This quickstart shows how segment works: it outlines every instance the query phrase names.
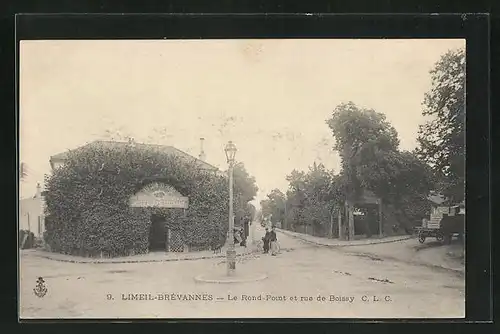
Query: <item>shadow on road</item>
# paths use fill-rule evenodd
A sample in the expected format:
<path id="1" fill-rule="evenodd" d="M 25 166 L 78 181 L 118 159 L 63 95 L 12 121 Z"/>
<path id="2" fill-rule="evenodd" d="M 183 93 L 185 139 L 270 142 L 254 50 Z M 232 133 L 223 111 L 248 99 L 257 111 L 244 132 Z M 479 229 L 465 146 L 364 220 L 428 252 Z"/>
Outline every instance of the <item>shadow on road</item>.
<path id="1" fill-rule="evenodd" d="M 430 241 L 423 244 L 419 244 L 414 246 L 414 250 L 418 252 L 418 251 L 435 247 L 439 247 L 444 246 L 446 245 L 442 242 L 438 241 Z"/>

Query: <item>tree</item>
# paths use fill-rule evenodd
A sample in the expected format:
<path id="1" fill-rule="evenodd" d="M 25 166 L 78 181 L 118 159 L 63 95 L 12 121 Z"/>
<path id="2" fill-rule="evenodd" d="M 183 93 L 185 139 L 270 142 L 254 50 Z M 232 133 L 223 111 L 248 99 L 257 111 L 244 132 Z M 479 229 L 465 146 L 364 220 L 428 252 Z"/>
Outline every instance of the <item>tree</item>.
<path id="1" fill-rule="evenodd" d="M 324 234 L 327 230 L 329 235 L 332 229 L 331 222 L 333 208 L 338 206 L 340 191 L 338 181 L 339 177 L 334 175 L 333 171 L 327 170 L 323 164 L 313 163 L 306 173 L 294 170 L 287 177 L 289 184 L 289 188 L 287 192 L 287 200 L 286 204 L 287 210 L 287 222 L 297 226 L 302 225 L 307 228 L 311 226 L 313 229 L 313 233 Z"/>
<path id="2" fill-rule="evenodd" d="M 312 226 L 313 230 L 313 235 L 316 231 L 322 235 L 328 227 L 330 222 L 331 211 L 333 204 L 332 200 L 331 187 L 333 173 L 327 170 L 323 164 L 319 164 L 313 163 L 305 177 L 305 197 L 304 216 L 308 224 Z"/>
<path id="3" fill-rule="evenodd" d="M 258 189 L 255 178 L 249 174 L 245 168 L 244 164 L 240 162 L 234 166 L 233 172 L 234 184 L 235 192 L 237 192 L 243 201 L 246 203 L 254 199 L 257 193 Z"/>
<path id="4" fill-rule="evenodd" d="M 271 215 L 271 222 L 273 223 L 280 222 L 284 222 L 285 206 L 286 197 L 284 193 L 278 189 L 273 189 L 267 196 L 268 198 L 261 201 L 262 213 L 266 216 Z"/>
<path id="5" fill-rule="evenodd" d="M 386 119 L 384 115 L 371 109 L 361 108 L 350 102 L 336 107 L 331 117 L 327 122 L 336 141 L 335 149 L 339 151 L 342 161 L 342 168 L 341 175 L 343 179 L 338 180 L 342 186 L 348 206 L 351 212 L 355 202 L 361 196 L 362 190 L 371 190 L 387 204 L 391 204 L 397 207 L 403 214 L 411 212 L 411 201 L 424 201 L 433 184 L 432 173 L 423 161 L 419 160 L 418 156 L 410 152 L 403 152 L 398 149 L 399 143 L 397 131 Z M 352 236 L 353 224 L 353 219 L 350 213 L 348 217 L 350 236 Z M 413 220 L 413 216 L 407 219 Z"/>
<path id="6" fill-rule="evenodd" d="M 293 227 L 307 224 L 304 218 L 305 199 L 306 183 L 306 177 L 304 172 L 293 170 L 290 175 L 287 176 L 286 179 L 289 183 L 289 188 L 287 192 L 287 222 Z"/>
<path id="7" fill-rule="evenodd" d="M 390 151 L 392 152 L 378 152 L 375 157 L 365 156 L 358 161 L 356 176 L 364 189 L 369 189 L 375 192 L 376 195 L 392 203 L 396 203 L 406 195 L 411 194 L 423 194 L 427 195 L 433 186 L 432 178 L 432 174 L 429 167 L 417 157 L 414 153 L 410 152 Z"/>
<path id="8" fill-rule="evenodd" d="M 399 218 L 406 220 L 399 223 L 407 225 L 423 218 L 427 210 L 427 196 L 434 185 L 431 171 L 428 165 L 419 159 L 416 154 L 407 151 L 397 152 L 386 152 L 370 160 L 368 159 L 359 165 L 357 176 L 361 181 L 363 188 L 372 190 L 377 196 L 381 198 L 387 203 L 396 207 L 398 212 L 403 216 Z"/>
<path id="9" fill-rule="evenodd" d="M 236 221 L 238 221 L 244 217 L 251 217 L 254 213 L 252 208 L 249 202 L 253 200 L 257 193 L 258 189 L 255 178 L 249 174 L 245 168 L 244 164 L 240 162 L 234 166 L 233 172 L 234 188 L 234 195 L 235 211 Z"/>
<path id="10" fill-rule="evenodd" d="M 335 144 L 334 149 L 338 151 L 342 161 L 342 172 L 347 180 L 347 197 L 349 201 L 353 201 L 359 196 L 361 189 L 361 182 L 357 174 L 361 159 L 368 156 L 375 158 L 379 157 L 385 152 L 393 152 L 397 151 L 399 144 L 397 132 L 393 126 L 387 121 L 385 115 L 377 112 L 372 109 L 368 109 L 359 107 L 352 102 L 339 104 L 334 110 L 331 117 L 326 122 L 330 128 L 335 139 Z"/>
<path id="11" fill-rule="evenodd" d="M 432 166 L 439 183 L 439 190 L 447 197 L 456 202 L 464 200 L 465 172 L 465 82 L 466 78 L 465 59 L 465 50 L 459 49 L 450 51 L 443 55 L 430 72 L 432 83 L 431 89 L 425 95 L 423 106 L 423 115 L 432 118 L 419 127 L 418 140 L 419 146 L 417 150 L 418 156 Z"/>
<path id="12" fill-rule="evenodd" d="M 269 199 L 263 199 L 265 200 L 261 200 L 260 203 L 261 208 L 259 216 L 260 216 L 261 220 L 270 215 L 272 211 L 271 202 Z"/>
<path id="13" fill-rule="evenodd" d="M 338 151 L 341 158 L 342 171 L 345 181 L 346 202 L 349 208 L 348 221 L 349 238 L 354 237 L 354 219 L 352 214 L 355 201 L 360 197 L 363 190 L 365 181 L 360 177 L 360 171 L 363 167 L 363 162 L 368 161 L 375 164 L 378 168 L 383 167 L 379 163 L 372 160 L 382 157 L 387 153 L 397 152 L 399 141 L 396 130 L 386 119 L 385 115 L 377 112 L 372 109 L 363 108 L 356 105 L 352 102 L 339 104 L 332 113 L 331 118 L 326 121 L 332 132 L 335 142 L 334 149 Z"/>

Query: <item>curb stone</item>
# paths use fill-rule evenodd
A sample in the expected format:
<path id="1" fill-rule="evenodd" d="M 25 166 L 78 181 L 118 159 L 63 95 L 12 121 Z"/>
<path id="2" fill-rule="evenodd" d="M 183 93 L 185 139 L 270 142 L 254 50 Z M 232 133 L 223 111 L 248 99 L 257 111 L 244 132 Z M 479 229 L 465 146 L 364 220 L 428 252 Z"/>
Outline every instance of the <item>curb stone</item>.
<path id="1" fill-rule="evenodd" d="M 49 255 L 37 253 L 30 253 L 37 257 L 48 259 L 53 261 L 71 263 L 94 264 L 112 264 L 135 263 L 146 263 L 165 262 L 188 261 L 200 260 L 209 259 L 224 258 L 227 256 L 222 254 L 218 255 L 202 256 L 197 257 L 175 258 L 156 259 L 146 260 L 113 260 L 109 261 L 91 260 L 86 260 L 57 258 Z M 236 257 L 240 257 L 249 255 L 255 252 L 254 250 L 250 250 L 236 255 Z"/>
<path id="2" fill-rule="evenodd" d="M 330 247 L 349 247 L 362 246 L 378 244 L 390 243 L 402 241 L 407 240 L 414 238 L 414 236 L 406 236 L 396 239 L 389 240 L 383 241 L 373 241 L 364 243 L 356 244 L 331 244 L 319 242 L 317 241 L 309 240 L 298 235 L 287 232 L 289 231 L 277 230 L 280 232 L 286 235 L 294 238 L 299 239 L 305 242 L 321 246 Z"/>
<path id="3" fill-rule="evenodd" d="M 200 275 L 194 278 L 195 281 L 199 283 L 225 284 L 244 283 L 254 282 L 263 280 L 268 278 L 269 277 L 265 274 L 257 274 L 257 275 L 246 277 L 233 277 L 229 278 L 225 277 L 216 277 L 212 278 L 208 277 L 211 275 Z"/>

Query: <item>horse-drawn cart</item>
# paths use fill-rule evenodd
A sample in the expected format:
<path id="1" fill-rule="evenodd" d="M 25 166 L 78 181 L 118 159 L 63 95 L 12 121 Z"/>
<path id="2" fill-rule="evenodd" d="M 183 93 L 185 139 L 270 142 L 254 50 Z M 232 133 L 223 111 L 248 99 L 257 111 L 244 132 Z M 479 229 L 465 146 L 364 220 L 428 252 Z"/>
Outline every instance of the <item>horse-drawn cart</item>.
<path id="1" fill-rule="evenodd" d="M 416 227 L 415 230 L 418 237 L 418 239 L 420 243 L 424 243 L 427 237 L 434 237 L 438 241 L 442 241 L 444 240 L 444 236 L 443 231 L 439 228 L 431 228 L 420 226 L 422 227 Z"/>
<path id="2" fill-rule="evenodd" d="M 422 226 L 414 228 L 420 243 L 424 243 L 427 237 L 434 237 L 437 241 L 441 241 L 445 240 L 449 244 L 453 236 L 457 234 L 459 238 L 463 238 L 465 223 L 465 208 L 461 205 L 449 207 L 439 207 L 434 209 L 431 215 L 431 220 L 423 219 Z"/>

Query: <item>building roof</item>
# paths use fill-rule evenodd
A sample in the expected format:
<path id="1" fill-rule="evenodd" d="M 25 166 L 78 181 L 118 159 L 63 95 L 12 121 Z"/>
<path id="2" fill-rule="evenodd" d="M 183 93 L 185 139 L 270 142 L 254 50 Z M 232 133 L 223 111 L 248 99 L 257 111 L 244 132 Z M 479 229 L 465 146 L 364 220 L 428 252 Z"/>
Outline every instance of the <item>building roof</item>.
<path id="1" fill-rule="evenodd" d="M 157 150 L 164 153 L 171 154 L 180 158 L 184 160 L 188 160 L 195 161 L 199 167 L 206 170 L 210 170 L 217 171 L 218 168 L 172 146 L 159 145 L 153 144 L 135 143 L 134 141 L 133 145 L 138 149 L 153 150 Z M 129 142 L 105 141 L 99 140 L 92 142 L 78 148 L 57 154 L 50 157 L 50 163 L 57 162 L 63 162 L 69 158 L 69 152 L 77 152 L 82 149 L 91 147 L 98 148 L 96 147 L 107 148 L 118 148 L 125 147 L 130 144 Z"/>

